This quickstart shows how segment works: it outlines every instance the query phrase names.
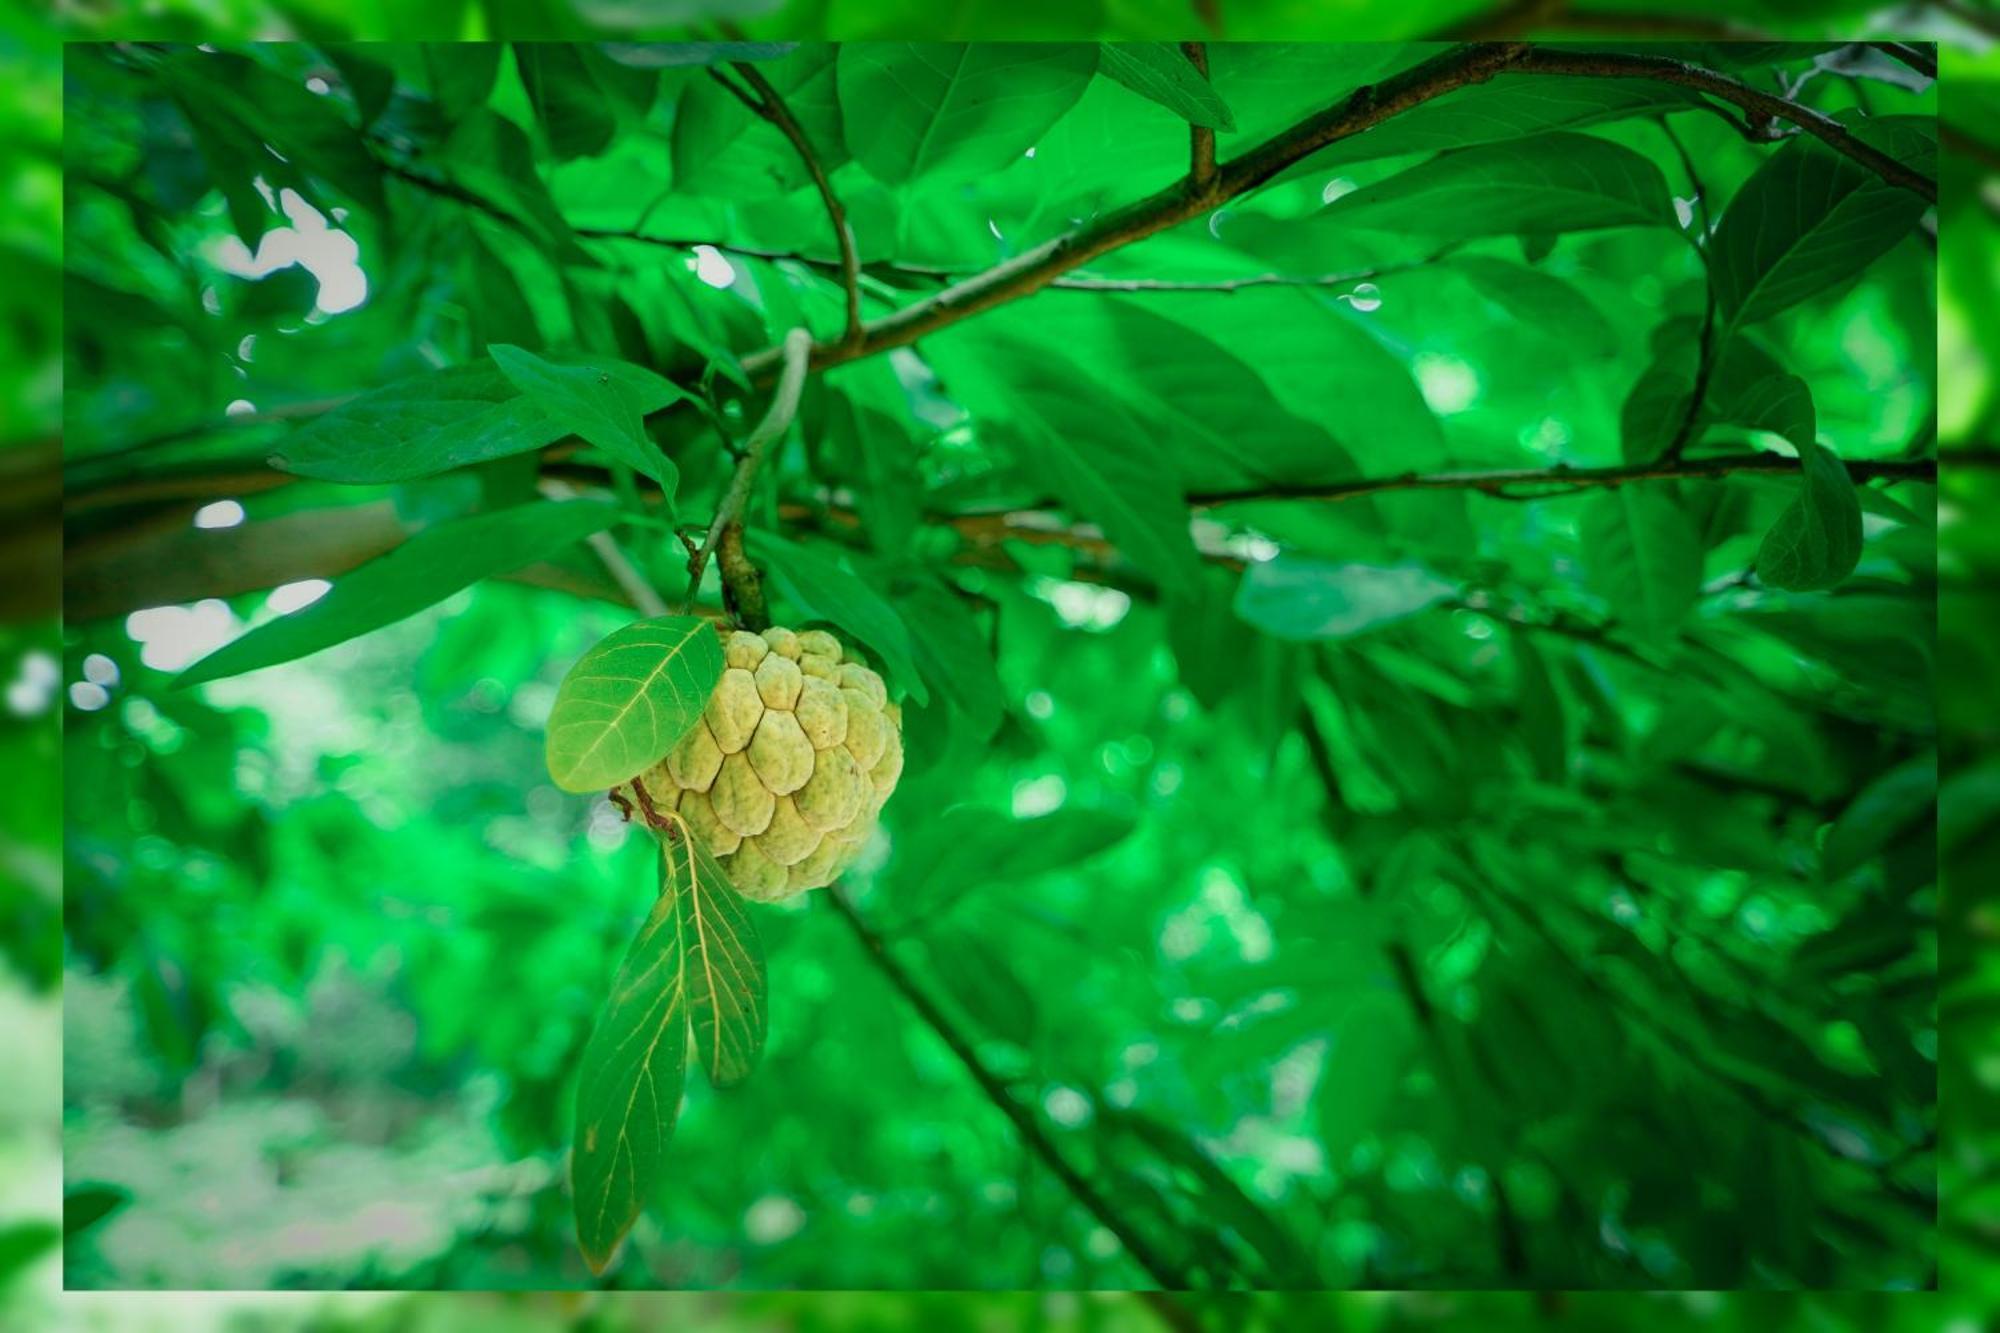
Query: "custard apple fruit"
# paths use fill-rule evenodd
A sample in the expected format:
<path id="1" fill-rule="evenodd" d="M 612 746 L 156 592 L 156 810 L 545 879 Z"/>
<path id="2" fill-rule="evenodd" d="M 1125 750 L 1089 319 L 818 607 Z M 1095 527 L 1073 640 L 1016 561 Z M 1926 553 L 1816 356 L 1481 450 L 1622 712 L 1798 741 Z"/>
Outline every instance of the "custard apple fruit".
<path id="1" fill-rule="evenodd" d="M 755 901 L 776 902 L 835 881 L 859 855 L 903 769 L 900 705 L 889 700 L 882 677 L 826 631 L 772 627 L 762 633 L 723 630 L 725 668 L 700 721 L 664 758 L 637 778 L 655 811 L 676 811 L 706 843 L 742 895 Z"/>

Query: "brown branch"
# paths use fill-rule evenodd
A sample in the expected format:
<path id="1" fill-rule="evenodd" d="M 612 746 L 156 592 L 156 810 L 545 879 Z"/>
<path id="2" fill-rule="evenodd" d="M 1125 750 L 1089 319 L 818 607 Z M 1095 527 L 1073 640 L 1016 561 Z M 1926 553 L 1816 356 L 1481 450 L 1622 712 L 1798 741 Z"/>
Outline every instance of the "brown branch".
<path id="1" fill-rule="evenodd" d="M 727 530 L 739 523 L 758 468 L 772 445 L 787 432 L 797 411 L 805 373 L 808 349 L 813 345 L 809 331 L 799 327 L 789 331 L 782 345 L 783 369 L 767 412 L 746 441 L 743 454 L 718 505 L 703 543 L 688 560 L 689 582 L 683 605 L 692 605 L 696 600 L 707 564 Z"/>
<path id="2" fill-rule="evenodd" d="M 1190 125 L 1190 190 L 1198 194 L 1204 194 L 1213 187 L 1216 173 L 1216 144 L 1214 128 L 1205 126 Z M 1182 52 L 1204 81 L 1208 79 L 1208 63 L 1205 44 L 1196 40 L 1180 44 Z"/>
<path id="3" fill-rule="evenodd" d="M 2000 38 L 2000 11 L 1963 0 L 1932 0 L 1935 7 L 1945 14 L 1991 37 Z"/>
<path id="4" fill-rule="evenodd" d="M 589 535 L 585 540 L 627 600 L 647 618 L 667 615 L 670 607 L 632 561 L 609 530 L 600 530 Z M 574 498 L 578 491 L 561 479 L 543 478 L 537 488 L 552 499 Z"/>
<path id="5" fill-rule="evenodd" d="M 1526 53 L 1518 43 L 1457 47 L 1373 86 L 1358 90 L 1335 106 L 1310 117 L 1220 167 L 1210 188 L 1198 191 L 1182 180 L 1144 199 L 1104 215 L 912 305 L 868 323 L 860 340 L 817 344 L 812 350 L 811 367 L 820 370 L 903 346 L 985 310 L 1031 295 L 1058 277 L 1102 255 L 1177 226 L 1269 181 L 1285 168 L 1328 145 L 1356 135 L 1424 102 L 1493 77 Z M 747 356 L 742 365 L 754 382 L 767 382 L 776 375 L 781 357 L 775 348 Z"/>
<path id="6" fill-rule="evenodd" d="M 1922 76 L 1935 80 L 1939 72 L 1935 48 L 1920 44 L 1892 41 L 1877 41 L 1864 44 L 1869 47 L 1897 61 Z"/>
<path id="7" fill-rule="evenodd" d="M 1021 1140 L 1090 1214 L 1119 1240 L 1125 1249 L 1162 1289 L 1185 1290 L 1191 1285 L 1187 1275 L 1158 1252 L 1112 1205 L 1104 1193 L 1077 1170 L 1063 1155 L 1036 1118 L 1008 1090 L 1004 1082 L 981 1061 L 970 1042 L 903 965 L 890 952 L 885 941 L 865 921 L 837 887 L 822 895 L 853 933 L 869 959 L 951 1051 L 991 1103 L 1009 1120 Z"/>
<path id="8" fill-rule="evenodd" d="M 1195 280 L 1096 277 L 1085 275 L 1059 277 L 1048 282 L 1043 289 L 1137 294 L 1158 293 L 1230 293 L 1259 287 L 1337 287 L 1420 269 L 1443 259 L 1442 251 L 1422 259 L 1342 272 L 1301 276 L 1268 272 L 1227 279 Z M 652 236 L 629 230 L 587 228 L 578 230 L 579 237 L 594 240 L 617 241 L 691 251 L 701 247 L 771 262 L 790 262 L 816 268 L 841 269 L 842 259 L 715 240 Z M 967 270 L 892 261 L 868 264 L 866 268 L 881 274 L 956 283 L 974 275 Z"/>
<path id="9" fill-rule="evenodd" d="M 1560 47 L 1536 46 L 1528 48 L 1510 67 L 1513 72 L 1529 75 L 1643 79 L 1690 88 L 1734 105 L 1749 117 L 1753 129 L 1758 121 L 1790 123 L 1877 174 L 1887 183 L 1912 191 L 1933 204 L 1937 199 L 1937 183 L 1905 164 L 1861 141 L 1844 124 L 1811 108 L 1755 88 L 1713 70 L 1669 57 L 1644 54 L 1586 51 Z"/>
<path id="10" fill-rule="evenodd" d="M 1844 125 L 1816 111 L 1697 65 L 1665 57 L 1538 47 L 1520 41 L 1461 45 L 1354 93 L 1336 105 L 1306 118 L 1220 167 L 1208 189 L 1197 189 L 1187 179 L 1107 214 L 866 325 L 861 337 L 813 346 L 810 367 L 824 369 L 903 346 L 981 312 L 1031 295 L 1091 260 L 1191 220 L 1259 186 L 1328 145 L 1353 137 L 1431 100 L 1507 73 L 1551 76 L 1639 78 L 1697 89 L 1741 109 L 1752 118 L 1749 133 L 1757 134 L 1757 121 L 1792 123 L 1894 184 L 1935 202 L 1935 182 L 1857 139 Z M 780 352 L 773 347 L 744 358 L 743 367 L 753 382 L 768 382 L 778 371 Z"/>
<path id="11" fill-rule="evenodd" d="M 1337 501 L 1392 491 L 1469 489 L 1501 498 L 1521 486 L 1557 486 L 1556 494 L 1591 487 L 1616 486 L 1632 482 L 1675 479 L 1714 479 L 1737 474 L 1794 474 L 1801 467 L 1798 458 L 1768 451 L 1601 467 L 1573 467 L 1562 465 L 1539 469 L 1512 469 L 1427 474 L 1407 473 L 1396 476 L 1327 483 L 1304 483 L 1190 493 L 1186 498 L 1196 510 L 1258 500 L 1304 500 Z M 1936 481 L 1936 459 L 1846 459 L 1847 470 L 1854 480 Z"/>
<path id="12" fill-rule="evenodd" d="M 1715 327 L 1717 304 L 1709 247 L 1713 226 L 1707 202 L 1707 191 L 1688 150 L 1666 116 L 1660 116 L 1658 125 L 1680 160 L 1699 210 L 1702 237 L 1693 246 L 1703 269 L 1704 311 L 1698 342 L 1698 356 L 1694 383 L 1676 430 L 1662 456 L 1667 461 L 1678 461 L 1694 438 L 1719 351 Z"/>
<path id="13" fill-rule="evenodd" d="M 829 216 L 841 258 L 841 271 L 846 300 L 845 341 L 850 345 L 860 340 L 863 330 L 859 284 L 859 263 L 855 241 L 845 210 L 805 132 L 787 106 L 781 94 L 750 61 L 731 62 L 739 75 L 754 89 L 762 105 L 752 103 L 753 110 L 776 127 L 794 146 L 805 166 Z"/>

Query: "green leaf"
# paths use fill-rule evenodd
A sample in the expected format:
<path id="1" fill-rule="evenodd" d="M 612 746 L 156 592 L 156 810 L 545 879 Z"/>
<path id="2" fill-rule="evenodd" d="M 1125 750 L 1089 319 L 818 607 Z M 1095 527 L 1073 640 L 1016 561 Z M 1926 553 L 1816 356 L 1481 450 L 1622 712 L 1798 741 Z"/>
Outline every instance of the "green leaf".
<path id="1" fill-rule="evenodd" d="M 1770 353 L 1741 331 L 1729 339 L 1719 355 L 1704 398 L 1702 426 L 1719 423 L 1780 435 L 1802 452 L 1815 445 L 1818 423 L 1810 388 L 1801 377 L 1788 373 Z"/>
<path id="2" fill-rule="evenodd" d="M 1420 105 L 1365 132 L 1338 141 L 1301 162 L 1286 174 L 1316 174 L 1334 165 L 1421 153 L 1442 153 L 1475 145 L 1519 138 L 1689 107 L 1695 100 L 1685 89 L 1633 79 L 1502 77 L 1488 83 L 1470 86 Z"/>
<path id="3" fill-rule="evenodd" d="M 1456 239 L 1529 232 L 1546 234 L 1615 227 L 1676 225 L 1670 194 L 1660 170 L 1645 157 L 1618 144 L 1580 134 L 1557 132 L 1456 150 L 1339 197 L 1323 209 L 1323 216 L 1346 226 Z"/>
<path id="4" fill-rule="evenodd" d="M 1376 566 L 1331 561 L 1312 556 L 1285 553 L 1251 565 L 1245 572 L 1236 595 L 1235 610 L 1244 621 L 1278 637 L 1294 641 L 1347 638 L 1414 614 L 1453 594 L 1456 585 L 1417 565 Z"/>
<path id="5" fill-rule="evenodd" d="M 118 1186 L 100 1183 L 84 1183 L 70 1186 L 65 1190 L 62 1225 L 64 1240 L 88 1231 L 130 1201 L 130 1191 Z"/>
<path id="6" fill-rule="evenodd" d="M 992 649 L 972 615 L 960 601 L 938 581 L 927 579 L 898 594 L 897 604 L 910 635 L 914 659 L 928 682 L 969 724 L 974 735 L 985 741 L 998 727 L 1005 709 L 1004 691 L 997 674 Z"/>
<path id="7" fill-rule="evenodd" d="M 937 982 L 990 1035 L 1025 1048 L 1032 1042 L 1037 1028 L 1037 1007 L 1033 993 L 1009 965 L 1006 956 L 973 927 L 948 926 L 924 931 L 924 946 Z"/>
<path id="8" fill-rule="evenodd" d="M 1883 774 L 1857 794 L 1828 831 L 1821 847 L 1822 876 L 1830 883 L 1839 881 L 1873 857 L 1900 835 L 1918 824 L 1935 808 L 1938 786 L 1937 756 L 1931 752 L 1910 759 Z"/>
<path id="9" fill-rule="evenodd" d="M 667 616 L 633 622 L 607 635 L 577 660 L 560 683 L 547 723 L 545 741 L 547 768 L 558 786 L 571 793 L 604 790 L 628 780 L 664 757 L 699 720 L 724 667 L 721 641 L 714 627 L 699 617 Z"/>
<path id="10" fill-rule="evenodd" d="M 1019 383 L 1019 404 L 1034 421 L 1015 443 L 1030 474 L 1044 477 L 1054 494 L 1081 517 L 1099 524 L 1122 553 L 1166 591 L 1192 586 L 1201 568 L 1190 533 L 1191 513 L 1161 458 L 1147 446 L 1148 433 L 1114 402 L 1096 394 L 1088 383 L 1053 378 Z"/>
<path id="11" fill-rule="evenodd" d="M 1219 95 L 1176 44 L 1152 42 L 1118 42 L 1099 45 L 1099 68 L 1102 73 L 1135 92 L 1171 110 L 1193 125 L 1233 132 L 1235 120 Z"/>
<path id="12" fill-rule="evenodd" d="M 1700 592 L 1703 560 L 1698 534 L 1678 503 L 1671 485 L 1635 482 L 1600 493 L 1587 501 L 1578 525 L 1589 582 L 1609 602 L 1614 618 L 1650 636 L 1671 636 L 1694 605 Z"/>
<path id="13" fill-rule="evenodd" d="M 683 825 L 661 844 L 661 889 L 651 912 L 630 946 L 580 1062 L 571 1173 L 578 1240 L 591 1271 L 601 1274 L 661 1181 L 684 1090 L 690 1038 L 703 1067 L 718 1087 L 741 1082 L 755 1067 L 766 1039 L 768 986 L 761 943 L 745 904 L 706 845 Z"/>
<path id="14" fill-rule="evenodd" d="M 892 605 L 864 580 L 821 551 L 794 543 L 759 528 L 746 532 L 746 545 L 753 559 L 764 566 L 788 599 L 809 619 L 825 621 L 846 632 L 881 655 L 891 674 L 920 705 L 929 702 L 929 691 L 915 663 L 907 627 Z"/>
<path id="15" fill-rule="evenodd" d="M 1779 434 L 1801 451 L 1815 441 L 1817 428 L 1816 411 L 1806 381 L 1785 371 L 1775 358 L 1743 332 L 1720 331 L 1715 336 L 1722 341 L 1704 394 L 1701 413 L 1686 441 L 1688 448 L 1698 445 L 1713 426 L 1726 425 Z M 1683 317 L 1668 321 L 1654 334 L 1654 345 L 1661 350 L 1635 383 L 1621 411 L 1622 454 L 1627 462 L 1652 462 L 1671 444 L 1685 418 L 1697 375 L 1698 327 L 1694 319 Z"/>
<path id="16" fill-rule="evenodd" d="M 552 260 L 582 264 L 594 262 L 578 243 L 567 219 L 556 205 L 540 173 L 534 148 L 523 130 L 512 121 L 483 105 L 456 122 L 436 161 L 452 184 L 481 200 L 531 236 Z"/>
<path id="17" fill-rule="evenodd" d="M 671 506 L 677 488 L 678 469 L 646 435 L 644 423 L 649 397 L 629 388 L 631 380 L 652 374 L 630 366 L 623 375 L 614 375 L 607 366 L 557 364 L 512 345 L 496 344 L 487 348 L 506 377 L 547 415 L 611 457 L 658 482 Z M 652 375 L 655 390 L 672 393 L 671 402 L 688 396 L 669 382 Z"/>
<path id="18" fill-rule="evenodd" d="M 618 125 L 610 103 L 586 67 L 580 46 L 558 42 L 517 42 L 512 45 L 515 61 L 530 103 L 547 136 L 550 148 L 557 159 L 597 155 L 609 145 Z"/>
<path id="19" fill-rule="evenodd" d="M 1555 333 L 1579 357 L 1608 357 L 1618 350 L 1618 334 L 1601 310 L 1573 283 L 1537 269 L 1490 256 L 1458 255 L 1446 262 L 1445 267 L 1461 275 L 1480 296 L 1507 316 L 1540 331 Z"/>
<path id="20" fill-rule="evenodd" d="M 350 484 L 374 484 L 410 480 L 546 447 L 572 433 L 574 426 L 550 414 L 535 399 L 523 395 L 495 367 L 475 364 L 408 378 L 368 392 L 303 425 L 284 439 L 271 460 L 274 466 L 297 475 Z M 601 368 L 620 385 L 620 395 L 648 414 L 685 397 L 681 390 L 653 372 L 619 362 L 604 362 Z"/>
<path id="21" fill-rule="evenodd" d="M 685 1083 L 689 1035 L 688 946 L 679 894 L 663 891 L 628 949 L 602 1013 L 580 1059 L 570 1172 L 577 1234 L 581 1250 L 593 1272 L 601 1274 L 662 1179 L 667 1149 L 677 1123 Z"/>
<path id="22" fill-rule="evenodd" d="M 763 948 L 745 899 L 733 888 L 725 872 L 702 840 L 683 828 L 681 839 L 663 846 L 663 893 L 673 897 L 680 914 L 684 957 L 687 970 L 686 990 L 697 1058 L 715 1086 L 725 1087 L 741 1082 L 754 1069 L 766 1040 L 768 988 Z"/>
<path id="23" fill-rule="evenodd" d="M 35 1220 L 0 1226 L 0 1290 L 12 1291 L 12 1280 L 46 1255 L 57 1250 L 63 1238 L 63 1232 L 53 1223 Z"/>
<path id="24" fill-rule="evenodd" d="M 1017 884 L 1036 876 L 1078 865 L 1120 843 L 1136 830 L 1131 817 L 1083 807 L 1067 807 L 1023 820 L 1001 810 L 958 804 L 898 837 L 897 855 L 890 867 L 887 894 L 903 920 L 932 919 L 965 896 L 988 886 Z"/>
<path id="25" fill-rule="evenodd" d="M 690 194 L 738 200 L 786 194 L 809 183 L 810 174 L 799 151 L 778 128 L 755 114 L 714 78 L 700 77 L 688 80 L 676 108 L 671 140 L 675 188 Z M 831 174 L 848 161 L 836 84 L 836 46 L 824 44 L 803 47 L 781 60 L 769 62 L 762 70 L 807 138 L 822 168 Z"/>
<path id="26" fill-rule="evenodd" d="M 1397 1094 L 1402 1072 L 1415 1044 L 1415 1032 L 1407 1005 L 1388 995 L 1371 993 L 1360 999 L 1341 1021 L 1314 1096 L 1320 1144 L 1330 1166 L 1339 1171 L 1354 1147 L 1369 1133 L 1385 1128 L 1384 1119 Z"/>
<path id="27" fill-rule="evenodd" d="M 185 687 L 297 659 L 404 619 L 480 579 L 500 575 L 544 559 L 614 522 L 618 511 L 611 505 L 588 501 L 533 503 L 460 519 L 427 528 L 394 549 L 338 578 L 324 596 L 302 609 L 259 626 L 191 665 L 175 679 L 175 687 Z"/>
<path id="28" fill-rule="evenodd" d="M 1097 48 L 1086 44 L 958 44 L 870 42 L 844 45 L 839 49 L 837 79 L 847 144 L 854 158 L 877 180 L 894 185 L 928 175 L 964 180 L 1008 167 L 1081 97 L 1096 70 Z"/>
<path id="29" fill-rule="evenodd" d="M 447 122 L 455 122 L 486 101 L 496 82 L 503 49 L 499 43 L 478 43 L 423 42 L 414 45 L 421 62 L 423 80 Z"/>
<path id="30" fill-rule="evenodd" d="M 1852 279 L 1904 237 L 1928 207 L 1920 195 L 1885 183 L 1872 172 L 1810 138 L 1788 140 L 1738 189 L 1719 221 L 1709 249 L 1719 322 L 1726 327 L 1764 320 Z"/>
<path id="31" fill-rule="evenodd" d="M 1852 481 L 1841 459 L 1821 445 L 1809 444 L 1802 450 L 1800 490 L 1765 536 L 1757 555 L 1756 572 L 1767 585 L 1790 590 L 1816 590 L 1834 587 L 1852 573 L 1859 561 L 1862 545 L 1861 507 Z"/>

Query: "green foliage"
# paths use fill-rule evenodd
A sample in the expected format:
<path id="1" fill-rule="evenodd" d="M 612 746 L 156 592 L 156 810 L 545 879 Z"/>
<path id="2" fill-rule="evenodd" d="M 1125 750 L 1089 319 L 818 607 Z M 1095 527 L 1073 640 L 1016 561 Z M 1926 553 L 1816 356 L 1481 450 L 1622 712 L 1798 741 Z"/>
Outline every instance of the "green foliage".
<path id="1" fill-rule="evenodd" d="M 1233 115 L 1205 78 L 1179 49 L 1165 43 L 1104 43 L 1099 47 L 1100 69 L 1108 77 L 1169 109 L 1193 125 L 1230 132 L 1236 128 Z"/>
<path id="2" fill-rule="evenodd" d="M 517 347 L 496 344 L 488 349 L 505 376 L 545 417 L 565 424 L 570 430 L 621 463 L 657 481 L 670 510 L 678 480 L 677 470 L 645 437 L 643 419 L 647 412 L 659 410 L 686 396 L 670 384 L 632 366 L 619 377 L 595 366 L 557 366 Z M 643 394 L 629 390 L 626 382 L 637 379 L 658 390 Z"/>
<path id="3" fill-rule="evenodd" d="M 895 46 L 780 45 L 767 15 L 742 13 L 748 44 L 529 46 L 513 20 L 479 17 L 507 46 L 74 46 L 67 86 L 69 559 L 78 608 L 65 632 L 69 1177 L 121 1200 L 69 1241 L 71 1286 L 1679 1286 L 1922 1285 L 1933 1276 L 1940 1051 L 1938 858 L 1927 817 L 1933 755 L 1968 860 L 1997 808 L 1990 775 L 1940 738 L 1933 708 L 1935 268 L 1924 201 L 1808 139 L 1746 136 L 1686 88 L 1508 73 L 1446 92 L 1296 161 L 1205 215 L 1182 203 L 1192 123 L 1214 126 L 1224 164 L 1433 53 L 1408 45 L 1214 44 L 1207 81 L 1171 46 L 1103 47 L 1110 13 L 1021 15 L 1072 40 L 1023 46 L 901 44 L 911 20 L 832 5 L 813 22 L 897 38 Z M 881 663 L 901 701 L 908 765 L 874 840 L 838 887 L 784 907 L 744 906 L 696 842 L 671 843 L 661 896 L 645 904 L 656 841 L 596 793 L 656 762 L 690 728 L 722 669 L 712 620 L 759 605 L 726 546 L 684 616 L 632 621 L 638 581 L 674 596 L 714 517 L 736 518 L 774 620 L 831 625 Z M 1923 170 L 1936 94 L 1793 46 L 1677 49 L 1797 98 Z M 841 205 L 860 258 L 858 344 L 832 221 L 799 144 L 736 93 L 775 89 Z M 816 367 L 764 453 L 744 447 L 772 404 L 776 345 L 798 326 L 817 336 Z M 1990 417 L 1990 395 L 1949 403 L 1956 429 Z M 340 302 L 341 254 L 365 277 L 366 298 Z"/>
<path id="4" fill-rule="evenodd" d="M 1552 133 L 1461 148 L 1340 197 L 1327 206 L 1327 215 L 1347 226 L 1427 235 L 1454 240 L 1493 235 L 1539 235 L 1627 226 L 1672 225 L 1673 214 L 1664 178 L 1653 162 L 1615 143 L 1572 133 Z"/>
<path id="5" fill-rule="evenodd" d="M 420 532 L 389 553 L 351 572 L 324 596 L 302 610 L 265 623 L 200 659 L 175 679 L 176 686 L 187 687 L 301 658 L 402 620 L 481 579 L 505 573 L 549 556 L 616 521 L 616 508 L 592 501 L 537 502 L 442 523 Z"/>
<path id="6" fill-rule="evenodd" d="M 1801 445 L 1802 472 L 1799 492 L 1768 531 L 1757 555 L 1757 574 L 1773 587 L 1797 590 L 1832 588 L 1846 579 L 1858 563 L 1862 548 L 1862 515 L 1855 489 L 1841 461 L 1822 446 L 1809 442 Z"/>

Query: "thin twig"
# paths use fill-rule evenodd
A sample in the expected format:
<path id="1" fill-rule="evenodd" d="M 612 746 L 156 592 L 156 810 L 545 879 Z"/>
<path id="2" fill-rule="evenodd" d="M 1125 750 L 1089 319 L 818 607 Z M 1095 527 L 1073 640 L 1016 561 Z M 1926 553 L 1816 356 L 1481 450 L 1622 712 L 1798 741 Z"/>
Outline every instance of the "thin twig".
<path id="1" fill-rule="evenodd" d="M 1623 485 L 1632 482 L 1671 479 L 1713 479 L 1739 474 L 1793 474 L 1801 467 L 1795 456 L 1763 451 L 1748 453 L 1589 468 L 1560 465 L 1548 468 L 1414 474 L 1327 483 L 1284 484 L 1243 489 L 1196 492 L 1185 497 L 1196 510 L 1255 500 L 1308 500 L 1337 501 L 1398 490 L 1467 489 L 1495 495 L 1526 485 L 1557 485 L 1569 489 Z M 1935 459 L 1846 459 L 1848 473 L 1856 482 L 1876 479 L 1935 482 L 1938 467 Z"/>
<path id="2" fill-rule="evenodd" d="M 1442 253 L 1422 259 L 1336 273 L 1301 275 L 1267 272 L 1226 279 L 1184 280 L 1145 278 L 1116 278 L 1080 275 L 1055 278 L 1044 289 L 1135 294 L 1226 293 L 1261 287 L 1335 287 L 1416 270 L 1442 260 Z M 617 241 L 691 251 L 701 247 L 771 262 L 792 262 L 816 268 L 840 269 L 842 259 L 724 241 L 645 235 L 635 231 L 603 228 L 578 229 L 580 239 Z M 868 271 L 885 275 L 958 283 L 973 275 L 972 271 L 896 261 L 871 263 Z"/>
<path id="3" fill-rule="evenodd" d="M 732 66 L 762 101 L 752 109 L 778 129 L 791 142 L 805 166 L 829 216 L 839 251 L 846 302 L 845 342 L 853 344 L 863 336 L 857 249 L 848 217 L 807 135 L 787 106 L 781 94 L 751 62 L 737 60 Z"/>
<path id="4" fill-rule="evenodd" d="M 1216 176 L 1216 144 L 1214 128 L 1206 126 L 1190 125 L 1190 167 L 1189 184 L 1193 194 L 1204 195 L 1213 188 Z M 1205 42 L 1190 41 L 1181 43 L 1182 52 L 1201 78 L 1206 81 L 1208 77 L 1208 63 Z"/>
<path id="5" fill-rule="evenodd" d="M 1859 139 L 1846 125 L 1816 110 L 1763 91 L 1721 73 L 1674 58 L 1647 54 L 1588 51 L 1556 46 L 1532 46 L 1510 65 L 1511 71 L 1527 75 L 1642 79 L 1691 88 L 1732 104 L 1749 116 L 1753 129 L 1758 121 L 1790 123 L 1870 170 L 1890 184 L 1913 192 L 1933 204 L 1937 199 L 1937 182 Z"/>
<path id="6" fill-rule="evenodd" d="M 1938 77 L 1938 64 L 1934 47 L 1927 49 L 1925 45 L 1892 41 L 1867 42 L 1863 44 L 1890 57 L 1926 78 L 1934 80 Z"/>
<path id="7" fill-rule="evenodd" d="M 600 530 L 589 535 L 586 541 L 626 598 L 643 615 L 650 618 L 667 615 L 670 609 L 664 599 L 632 562 L 614 537 L 607 531 Z M 561 479 L 545 478 L 538 485 L 539 491 L 553 499 L 573 498 L 578 491 Z"/>
<path id="8" fill-rule="evenodd" d="M 796 327 L 787 334 L 782 345 L 783 369 L 767 413 L 747 439 L 742 456 L 718 505 L 704 542 L 688 562 L 690 578 L 683 605 L 691 605 L 696 601 L 707 565 L 726 529 L 739 521 L 750 494 L 756 472 L 771 445 L 785 434 L 796 415 L 812 340 L 808 330 Z"/>
<path id="9" fill-rule="evenodd" d="M 1008 1090 L 1004 1082 L 983 1063 L 964 1034 L 937 1006 L 925 990 L 890 952 L 885 941 L 873 931 L 837 887 L 823 895 L 856 937 L 868 957 L 961 1063 L 988 1099 L 1006 1116 L 1021 1139 L 1084 1208 L 1120 1241 L 1125 1249 L 1162 1289 L 1185 1290 L 1191 1285 L 1188 1276 L 1155 1250 L 1149 1241 L 1115 1209 L 1103 1192 L 1068 1161 L 1037 1120 Z"/>
<path id="10" fill-rule="evenodd" d="M 1679 158 L 1691 188 L 1701 224 L 1701 237 L 1693 246 L 1702 267 L 1704 310 L 1699 337 L 1695 377 L 1688 400 L 1674 434 L 1662 455 L 1667 462 L 1678 461 L 1695 436 L 1719 350 L 1715 330 L 1717 303 L 1709 246 L 1713 225 L 1708 208 L 1706 187 L 1695 166 L 1693 159 L 1667 117 L 1661 116 L 1657 122 Z"/>

